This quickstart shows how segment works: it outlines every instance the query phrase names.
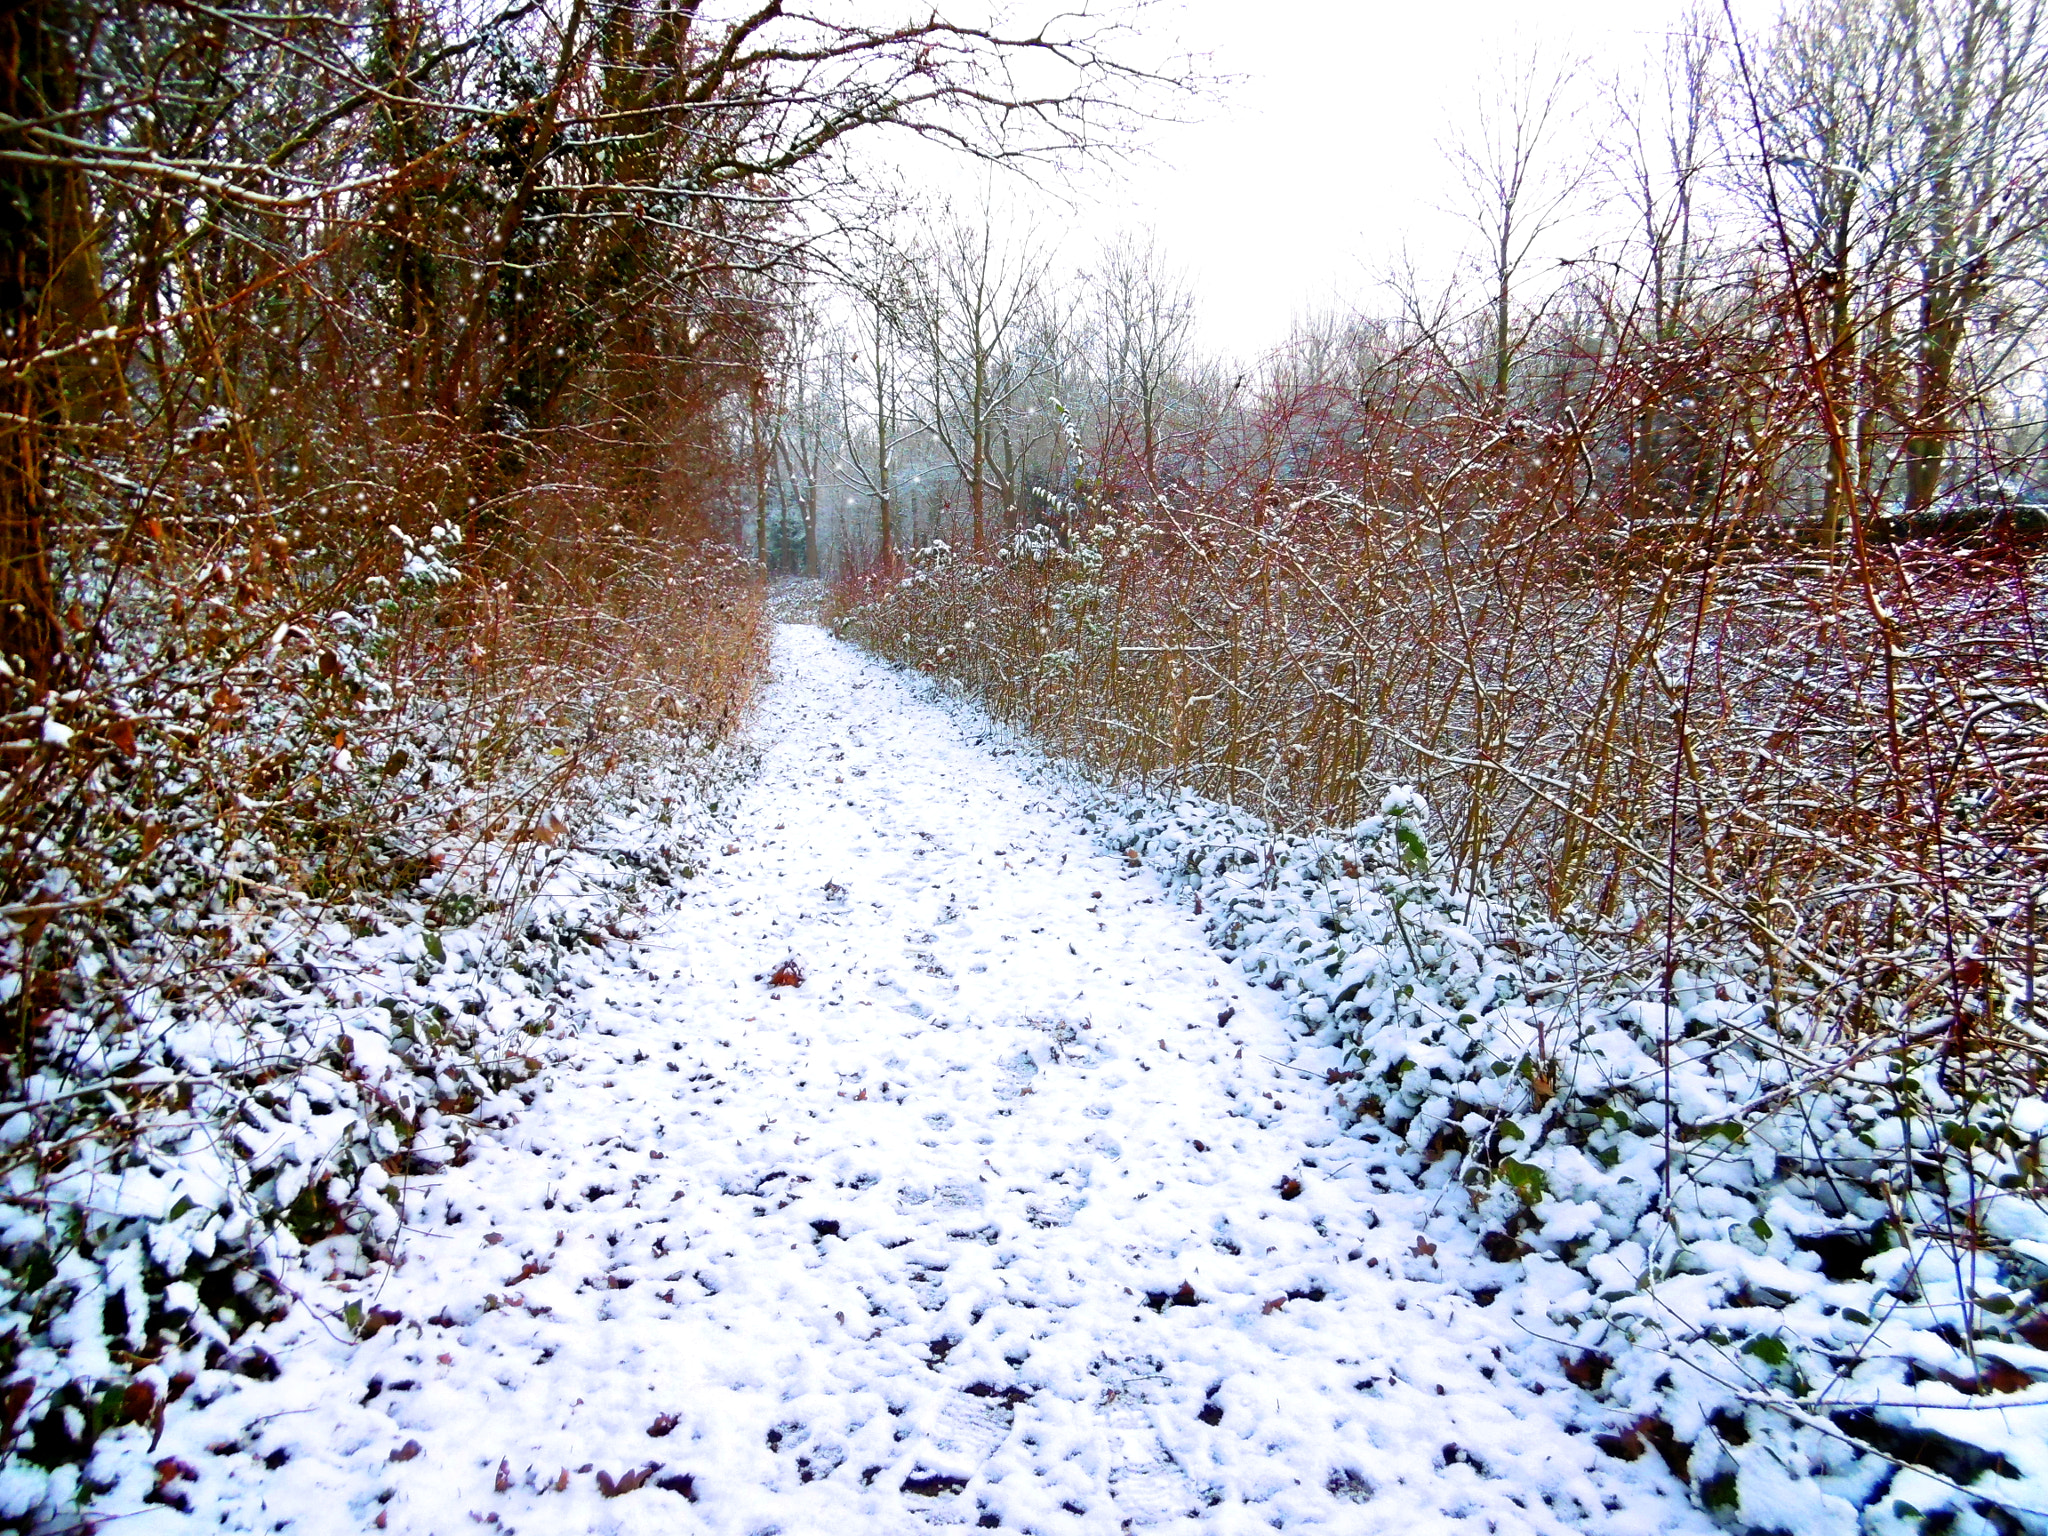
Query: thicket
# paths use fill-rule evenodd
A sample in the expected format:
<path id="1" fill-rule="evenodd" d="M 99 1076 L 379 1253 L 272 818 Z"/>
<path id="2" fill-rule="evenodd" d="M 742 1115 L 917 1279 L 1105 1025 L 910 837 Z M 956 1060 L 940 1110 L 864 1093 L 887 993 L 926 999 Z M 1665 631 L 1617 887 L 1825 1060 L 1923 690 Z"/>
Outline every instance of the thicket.
<path id="1" fill-rule="evenodd" d="M 2019 410 L 2044 251 L 2042 10 L 1960 1 L 1921 8 L 1829 3 L 1792 16 L 1761 46 L 1703 26 L 1673 45 L 1662 113 L 1623 136 L 1607 165 L 1639 222 L 1626 260 L 1581 262 L 1540 299 L 1523 291 L 1543 91 L 1513 97 L 1479 183 L 1488 244 L 1468 293 L 1306 336 L 1269 363 L 1256 406 L 1226 411 L 1184 374 L 1180 426 L 1051 505 L 1035 527 L 978 550 L 937 545 L 848 574 L 835 595 L 840 632 L 890 658 L 952 679 L 1044 741 L 1150 799 L 1107 830 L 1187 884 L 1222 941 L 1352 1054 L 1344 1102 L 1423 1179 L 1457 1190 L 1495 1256 L 1535 1276 L 1553 1259 L 1575 1272 L 1552 1313 L 1575 1378 L 1615 1404 L 1615 1454 L 1658 1453 L 1713 1511 L 1752 1529 L 2037 1529 L 2048 1517 L 2036 1426 L 2048 1379 L 2048 1201 L 2041 1163 L 2048 1033 L 2038 1015 L 2043 849 L 2040 427 Z"/>
<path id="2" fill-rule="evenodd" d="M 273 1363 L 237 1339 L 289 1301 L 286 1260 L 349 1272 L 389 1251 L 403 1221 L 402 1182 L 460 1156 L 471 1127 L 506 1113 L 539 1037 L 574 1021 L 563 957 L 629 920 L 629 904 L 687 876 L 764 660 L 764 582 L 733 549 L 792 276 L 844 204 L 848 137 L 891 127 L 994 158 L 1085 148 L 1128 119 L 1111 95 L 1141 77 L 1108 57 L 1086 17 L 1012 35 L 920 15 L 899 25 L 661 3 L 456 5 L 318 0 L 246 11 L 181 0 L 29 0 L 0 16 L 0 941 L 0 1525 L 26 1529 L 92 1503 L 94 1442 Z"/>

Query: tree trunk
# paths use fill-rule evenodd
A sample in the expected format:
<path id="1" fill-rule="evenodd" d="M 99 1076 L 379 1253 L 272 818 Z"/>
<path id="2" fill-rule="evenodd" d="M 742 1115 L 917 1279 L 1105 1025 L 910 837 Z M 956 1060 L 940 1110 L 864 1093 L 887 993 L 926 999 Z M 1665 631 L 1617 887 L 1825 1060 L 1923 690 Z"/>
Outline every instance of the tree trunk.
<path id="1" fill-rule="evenodd" d="M 817 546 L 818 504 L 817 484 L 814 478 L 807 489 L 802 501 L 802 508 L 804 531 L 804 551 L 803 570 L 806 577 L 816 579 L 819 575 L 819 567 Z"/>
<path id="2" fill-rule="evenodd" d="M 1954 373 L 1962 339 L 1964 305 L 1945 296 L 1930 298 L 1924 307 L 1913 428 L 1905 446 L 1906 504 L 1908 511 L 1926 511 L 1940 495 L 1945 468 L 1947 443 L 1954 413 Z"/>
<path id="3" fill-rule="evenodd" d="M 0 162 L 0 380 L 0 650 L 41 686 L 58 676 L 64 641 L 48 560 L 47 429 L 69 416 L 93 420 L 121 403 L 111 345 L 69 367 L 52 367 L 36 359 L 46 340 L 67 341 L 101 306 L 81 175 L 75 167 Z M 69 110 L 77 93 L 66 14 L 55 0 L 31 0 L 0 17 L 0 115 L 35 122 Z M 18 131 L 0 135 L 9 147 L 41 149 Z M 77 392 L 67 412 L 66 383 Z"/>

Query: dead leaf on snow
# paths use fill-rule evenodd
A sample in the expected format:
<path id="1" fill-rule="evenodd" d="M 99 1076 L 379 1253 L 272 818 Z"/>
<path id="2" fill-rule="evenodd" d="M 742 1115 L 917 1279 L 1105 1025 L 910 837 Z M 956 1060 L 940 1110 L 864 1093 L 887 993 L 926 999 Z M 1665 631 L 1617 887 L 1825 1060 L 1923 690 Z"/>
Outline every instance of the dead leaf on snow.
<path id="1" fill-rule="evenodd" d="M 642 1467 L 626 1473 L 614 1480 L 608 1472 L 600 1470 L 595 1474 L 601 1495 L 608 1499 L 619 1497 L 637 1490 L 643 1486 L 654 1473 L 659 1470 L 661 1464 L 650 1462 Z"/>

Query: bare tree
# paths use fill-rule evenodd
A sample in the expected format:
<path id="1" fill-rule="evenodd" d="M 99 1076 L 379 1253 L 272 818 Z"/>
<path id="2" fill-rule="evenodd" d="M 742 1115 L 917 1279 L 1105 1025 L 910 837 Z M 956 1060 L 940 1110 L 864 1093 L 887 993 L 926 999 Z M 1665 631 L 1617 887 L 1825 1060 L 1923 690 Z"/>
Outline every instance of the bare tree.
<path id="1" fill-rule="evenodd" d="M 1148 491 L 1159 489 L 1159 457 L 1170 393 L 1188 362 L 1195 314 L 1193 298 L 1184 277 L 1168 271 L 1153 239 L 1123 235 L 1105 248 L 1092 277 L 1102 414 L 1101 441 L 1104 454 L 1113 452 L 1134 463 Z"/>
<path id="2" fill-rule="evenodd" d="M 916 431 L 905 398 L 905 337 L 913 305 L 909 273 L 901 253 L 880 245 L 848 272 L 848 284 L 856 309 L 838 353 L 836 398 L 839 408 L 843 461 L 854 485 L 874 503 L 877 519 L 876 560 L 883 570 L 893 569 L 897 544 L 896 511 L 896 459 L 903 442 Z"/>
<path id="3" fill-rule="evenodd" d="M 1046 262 L 1029 241 L 999 236 L 992 210 L 985 205 L 973 219 L 953 214 L 917 253 L 916 319 L 919 348 L 918 398 L 922 422 L 953 467 L 968 499 L 973 547 L 985 544 L 990 490 L 1009 500 L 1015 488 L 1015 454 L 1007 465 L 999 449 L 1004 425 L 1035 370 L 1025 345 Z"/>
<path id="4" fill-rule="evenodd" d="M 2048 8 L 2039 0 L 1938 0 L 1904 8 L 1918 23 L 1906 41 L 1904 64 L 1910 116 L 1902 240 L 1917 277 L 1913 382 L 1905 413 L 1905 505 L 1910 512 L 1929 508 L 1941 492 L 1950 446 L 1967 406 L 2001 384 L 2007 360 L 2033 327 L 2011 305 L 2039 306 L 2026 257 L 2037 253 L 2048 215 L 2042 180 L 2048 169 Z M 1975 343 L 1979 376 L 1973 388 L 1959 382 Z"/>
<path id="5" fill-rule="evenodd" d="M 814 304 L 799 302 L 784 313 L 783 329 L 785 365 L 778 390 L 775 471 L 778 502 L 783 509 L 798 508 L 804 532 L 803 575 L 819 577 L 820 500 L 832 454 L 833 435 L 822 321 Z"/>
<path id="6" fill-rule="evenodd" d="M 1603 159 L 1610 165 L 1619 196 L 1629 210 L 1644 262 L 1643 279 L 1650 303 L 1652 335 L 1661 342 L 1671 340 L 1682 328 L 1696 288 L 1707 244 L 1703 200 L 1719 157 L 1720 65 L 1722 42 L 1719 17 L 1697 6 L 1685 14 L 1665 42 L 1655 73 L 1643 85 L 1613 85 L 1615 126 L 1605 142 Z"/>
<path id="7" fill-rule="evenodd" d="M 1462 212 L 1483 240 L 1482 268 L 1491 320 L 1489 391 L 1494 410 L 1506 411 L 1513 362 L 1520 343 L 1514 293 L 1536 247 L 1566 216 L 1583 180 L 1584 164 L 1567 165 L 1553 155 L 1554 141 L 1572 116 L 1566 96 L 1574 68 L 1569 62 L 1550 67 L 1533 50 L 1503 69 L 1482 101 L 1474 128 L 1450 145 L 1447 152 L 1466 196 Z"/>

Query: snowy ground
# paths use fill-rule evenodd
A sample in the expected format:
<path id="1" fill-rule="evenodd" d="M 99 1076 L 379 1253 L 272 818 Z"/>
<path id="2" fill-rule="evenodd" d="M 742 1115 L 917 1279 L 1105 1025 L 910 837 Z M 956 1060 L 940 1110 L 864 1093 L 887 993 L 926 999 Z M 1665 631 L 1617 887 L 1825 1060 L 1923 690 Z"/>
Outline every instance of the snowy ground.
<path id="1" fill-rule="evenodd" d="M 1711 1529 L 1653 1458 L 1625 1465 L 1595 1450 L 1591 1404 L 1564 1382 L 1538 1306 L 1453 1285 L 1485 1273 L 1461 1230 L 1334 1127 L 1321 1054 L 1292 1042 L 1269 993 L 1248 990 L 1153 880 L 1089 843 L 1053 777 L 814 628 L 783 625 L 758 732 L 766 766 L 734 818 L 731 843 L 675 910 L 582 977 L 593 1014 L 519 1122 L 411 1200 L 419 1222 L 396 1272 L 309 1284 L 305 1303 L 256 1342 L 283 1363 L 274 1381 L 203 1382 L 154 1449 L 106 1503 L 124 1531 L 207 1529 L 580 1532 L 893 1533 L 951 1524 L 1038 1531 L 1638 1532 Z M 338 1314 L 352 1301 L 379 1327 L 355 1343 Z M 137 1502 L 155 1479 L 192 1514 Z M 770 985 L 785 960 L 802 968 L 801 986 Z"/>

